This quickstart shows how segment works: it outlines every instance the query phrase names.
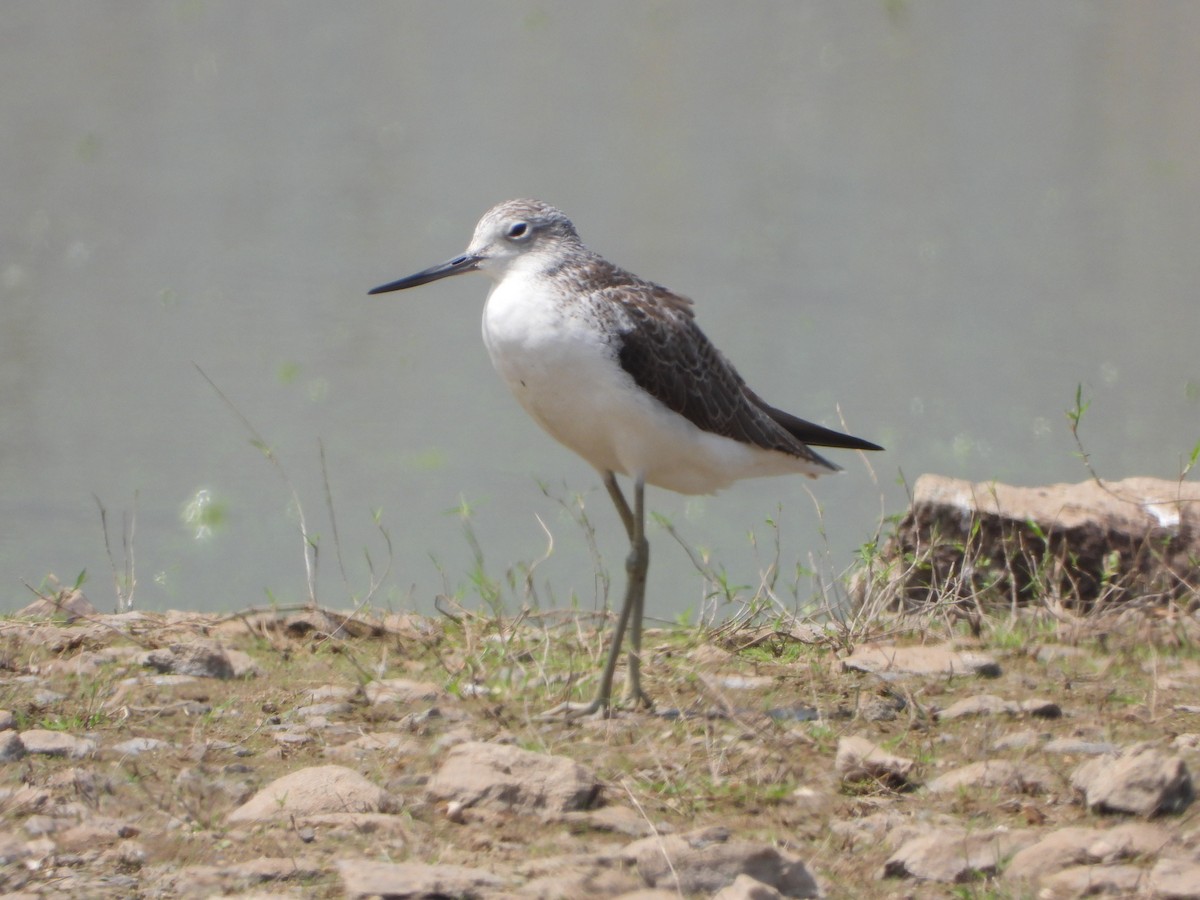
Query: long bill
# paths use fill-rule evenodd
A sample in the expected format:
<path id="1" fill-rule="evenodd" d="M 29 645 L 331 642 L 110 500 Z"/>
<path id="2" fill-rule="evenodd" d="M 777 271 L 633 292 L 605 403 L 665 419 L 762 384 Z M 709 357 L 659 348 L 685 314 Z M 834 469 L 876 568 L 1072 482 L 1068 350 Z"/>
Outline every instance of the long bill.
<path id="1" fill-rule="evenodd" d="M 426 284 L 440 279 L 467 272 L 475 271 L 481 258 L 473 255 L 462 255 L 455 258 L 401 279 L 383 285 L 368 291 L 369 296 L 378 294 L 401 290 Z"/>

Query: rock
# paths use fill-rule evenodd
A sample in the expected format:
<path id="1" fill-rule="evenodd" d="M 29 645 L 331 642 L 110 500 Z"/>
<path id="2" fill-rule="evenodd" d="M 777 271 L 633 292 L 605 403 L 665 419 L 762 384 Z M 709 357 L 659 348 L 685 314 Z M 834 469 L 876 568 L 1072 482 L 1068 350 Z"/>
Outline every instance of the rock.
<path id="1" fill-rule="evenodd" d="M 1132 865 L 1080 865 L 1067 868 L 1041 879 L 1037 896 L 1040 900 L 1074 900 L 1085 897 L 1104 896 L 1132 897 L 1137 895 L 1147 876 L 1146 870 Z"/>
<path id="2" fill-rule="evenodd" d="M 95 616 L 97 611 L 80 589 L 70 588 L 58 589 L 58 581 L 51 575 L 48 579 L 51 587 L 57 589 L 55 594 L 40 594 L 39 598 L 20 610 L 15 614 L 17 618 L 62 618 L 69 624 L 81 618 Z"/>
<path id="3" fill-rule="evenodd" d="M 1012 793 L 1035 794 L 1050 791 L 1055 780 L 1052 772 L 1044 766 L 1026 763 L 1018 765 L 1007 760 L 985 760 L 954 769 L 927 783 L 926 787 L 931 792 L 937 794 L 956 791 L 962 788 L 999 788 Z"/>
<path id="4" fill-rule="evenodd" d="M 876 781 L 891 787 L 900 787 L 907 784 L 915 764 L 913 760 L 890 754 L 862 736 L 848 736 L 839 740 L 834 766 L 844 782 Z"/>
<path id="5" fill-rule="evenodd" d="M 1016 853 L 1004 871 L 1004 880 L 1012 882 L 1038 883 L 1045 876 L 1077 865 L 1110 864 L 1137 857 L 1157 854 L 1170 839 L 1170 834 L 1157 826 L 1144 823 L 1133 822 L 1107 829 L 1076 827 L 1065 827 L 1053 831 Z"/>
<path id="6" fill-rule="evenodd" d="M 388 794 L 354 770 L 340 766 L 330 765 L 302 769 L 277 779 L 254 795 L 251 799 L 229 814 L 227 821 L 231 823 L 268 819 L 284 816 L 336 813 L 386 812 L 392 810 L 393 804 Z"/>
<path id="7" fill-rule="evenodd" d="M 14 731 L 6 731 L 0 734 L 0 762 L 9 762 L 21 759 L 27 752 L 19 734 Z"/>
<path id="8" fill-rule="evenodd" d="M 354 706 L 350 703 L 337 701 L 328 701 L 295 708 L 294 712 L 297 717 L 305 719 L 339 717 L 351 714 L 354 710 Z"/>
<path id="9" fill-rule="evenodd" d="M 937 713 L 936 717 L 940 720 L 948 720 L 968 716 L 1000 714 L 1012 715 L 1027 714 L 1042 718 L 1058 718 L 1062 716 L 1061 708 L 1051 701 L 1040 699 L 1028 699 L 1021 701 L 1010 701 L 994 695 L 986 694 L 964 699 Z"/>
<path id="10" fill-rule="evenodd" d="M 1149 884 L 1151 896 L 1163 900 L 1197 900 L 1200 896 L 1200 863 L 1194 860 L 1172 859 L 1160 859 L 1150 871 Z"/>
<path id="11" fill-rule="evenodd" d="M 173 746 L 168 742 L 160 739 L 145 737 L 139 737 L 130 739 L 115 745 L 111 748 L 114 752 L 126 756 L 133 756 L 152 751 L 171 748 Z"/>
<path id="12" fill-rule="evenodd" d="M 842 660 L 842 666 L 846 669 L 878 674 L 891 673 L 897 674 L 998 677 L 1001 672 L 999 665 L 991 658 L 979 653 L 956 651 L 952 644 L 901 647 L 885 645 L 866 644 L 859 647 L 849 656 Z"/>
<path id="13" fill-rule="evenodd" d="M 675 889 L 683 894 L 699 893 L 711 894 L 734 883 L 738 876 L 743 874 L 775 889 L 784 897 L 820 897 L 821 892 L 814 878 L 799 857 L 760 842 L 728 839 L 728 832 L 722 828 L 709 828 L 679 836 L 656 836 L 636 841 L 622 850 L 622 856 L 634 858 L 643 880 L 650 886 Z"/>
<path id="14" fill-rule="evenodd" d="M 641 814 L 627 806 L 601 806 L 595 810 L 567 812 L 562 815 L 562 822 L 582 829 L 623 834 L 629 837 L 639 838 L 655 834 L 670 833 L 672 829 L 667 823 L 651 823 Z"/>
<path id="15" fill-rule="evenodd" d="M 0 867 L 7 867 L 31 855 L 31 851 L 26 842 L 13 834 L 5 832 L 0 832 Z"/>
<path id="16" fill-rule="evenodd" d="M 1066 755 L 1094 756 L 1105 755 L 1115 755 L 1118 751 L 1116 745 L 1107 742 L 1086 740 L 1068 737 L 1055 739 L 1046 743 L 1042 749 L 1047 753 L 1056 753 Z"/>
<path id="17" fill-rule="evenodd" d="M 239 650 L 227 649 L 223 651 L 233 670 L 233 677 L 239 679 L 256 678 L 264 675 L 264 671 L 253 659 L 248 653 Z"/>
<path id="18" fill-rule="evenodd" d="M 636 896 L 645 892 L 644 884 L 634 871 L 632 865 L 615 865 L 612 857 L 605 854 L 569 854 L 563 856 L 533 859 L 518 869 L 519 874 L 528 879 L 519 890 L 518 895 L 526 900 L 588 900 L 595 897 L 623 897 Z M 678 894 L 672 894 L 672 900 L 678 900 Z"/>
<path id="19" fill-rule="evenodd" d="M 14 715 L 10 710 L 0 709 L 0 732 L 5 731 L 16 729 L 16 719 Z"/>
<path id="20" fill-rule="evenodd" d="M 712 900 L 780 900 L 785 896 L 776 889 L 757 880 L 746 874 L 739 874 L 733 883 L 719 891 L 713 896 Z"/>
<path id="21" fill-rule="evenodd" d="M 484 870 L 454 865 L 430 865 L 419 863 L 390 863 L 364 859 L 338 860 L 336 865 L 346 896 L 352 898 L 384 897 L 390 900 L 441 900 L 445 898 L 478 898 L 497 891 L 506 885 L 505 880 Z"/>
<path id="22" fill-rule="evenodd" d="M 992 745 L 992 749 L 997 751 L 1014 750 L 1020 750 L 1032 748 L 1048 736 L 1032 730 L 1023 730 L 1004 735 L 996 739 Z"/>
<path id="23" fill-rule="evenodd" d="M 160 672 L 170 674 L 222 679 L 234 678 L 236 673 L 233 664 L 225 650 L 215 642 L 204 640 L 197 640 L 186 643 L 176 643 L 168 647 L 149 651 L 142 656 L 141 664 Z"/>
<path id="24" fill-rule="evenodd" d="M 20 740 L 27 754 L 80 759 L 96 751 L 97 746 L 95 742 L 89 739 L 76 737 L 63 732 L 40 729 L 32 729 L 20 733 Z"/>
<path id="25" fill-rule="evenodd" d="M 1003 861 L 1035 839 L 1031 832 L 998 830 L 972 833 L 950 830 L 934 830 L 907 841 L 885 862 L 882 877 L 907 877 L 943 883 L 960 883 L 995 874 Z"/>
<path id="26" fill-rule="evenodd" d="M 917 478 L 910 509 L 880 553 L 883 570 L 859 579 L 853 590 L 861 603 L 866 591 L 887 591 L 901 607 L 921 606 L 935 595 L 940 603 L 955 595 L 965 599 L 992 596 L 999 605 L 1050 594 L 1087 609 L 1103 595 L 1106 602 L 1147 595 L 1175 598 L 1188 594 L 1200 578 L 1200 483 L 1134 478 L 1101 484 L 1094 481 L 1026 488 L 991 482 L 975 483 L 929 474 Z"/>
<path id="27" fill-rule="evenodd" d="M 1071 786 L 1082 795 L 1088 807 L 1099 812 L 1122 813 L 1149 816 L 1182 812 L 1194 800 L 1194 791 L 1188 768 L 1180 757 L 1168 755 L 1148 745 L 1135 745 L 1116 757 L 1101 757 L 1087 761 L 1077 768 L 1071 777 Z"/>
<path id="28" fill-rule="evenodd" d="M 401 705 L 444 702 L 449 699 L 449 695 L 438 685 L 428 682 L 417 682 L 400 678 L 394 678 L 370 682 L 365 688 L 366 699 L 373 705 L 387 703 Z"/>
<path id="29" fill-rule="evenodd" d="M 509 745 L 478 742 L 463 742 L 451 748 L 443 765 L 432 777 L 426 787 L 427 796 L 434 801 L 459 803 L 462 808 L 483 807 L 494 811 L 532 813 L 550 816 L 591 807 L 598 798 L 601 787 L 594 775 L 569 758 L 536 753 Z"/>

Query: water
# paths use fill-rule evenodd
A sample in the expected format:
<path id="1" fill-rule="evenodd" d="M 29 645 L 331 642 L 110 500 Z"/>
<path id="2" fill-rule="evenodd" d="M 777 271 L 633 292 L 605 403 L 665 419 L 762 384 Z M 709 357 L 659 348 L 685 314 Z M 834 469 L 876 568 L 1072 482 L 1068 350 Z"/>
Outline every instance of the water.
<path id="1" fill-rule="evenodd" d="M 848 473 L 810 485 L 823 517 L 799 478 L 741 484 L 717 497 L 689 500 L 652 490 L 648 502 L 741 584 L 754 584 L 774 555 L 771 519 L 779 525 L 784 575 L 811 561 L 837 572 L 886 515 L 904 510 L 905 486 L 923 471 L 1028 484 L 1086 478 L 1064 415 L 1081 383 L 1090 406 L 1081 433 L 1101 475 L 1174 477 L 1200 436 L 1199 302 L 1200 162 L 1200 7 L 1186 3 L 764 3 L 456 4 L 112 3 L 13 4 L 0 20 L 0 168 L 6 191 L 0 230 L 0 609 L 18 609 L 48 572 L 69 582 L 86 569 L 85 591 L 103 609 L 115 602 L 96 497 L 106 508 L 114 558 L 122 566 L 121 516 L 134 514 L 135 607 L 221 609 L 308 598 L 293 489 L 319 551 L 318 599 L 335 606 L 368 589 L 365 550 L 381 572 L 389 556 L 373 513 L 390 534 L 392 567 L 374 600 L 427 611 L 442 590 L 472 602 L 473 551 L 456 510 L 466 509 L 489 576 L 545 554 L 549 528 L 555 547 L 533 578 L 542 603 L 594 605 L 599 589 L 585 534 L 558 503 L 583 492 L 604 562 L 619 585 L 624 541 L 597 476 L 528 421 L 491 370 L 478 334 L 485 279 L 467 277 L 402 296 L 366 298 L 366 289 L 459 253 L 480 213 L 500 199 L 535 195 L 562 208 L 599 253 L 695 299 L 701 324 L 768 402 L 820 421 L 885 444 L 870 474 L 854 454 L 835 454 Z M 669 620 L 698 608 L 705 584 L 662 527 L 653 528 L 649 610 Z M 339 572 L 318 447 L 322 447 L 347 579 Z M 255 447 L 240 414 L 275 452 L 289 481 Z"/>

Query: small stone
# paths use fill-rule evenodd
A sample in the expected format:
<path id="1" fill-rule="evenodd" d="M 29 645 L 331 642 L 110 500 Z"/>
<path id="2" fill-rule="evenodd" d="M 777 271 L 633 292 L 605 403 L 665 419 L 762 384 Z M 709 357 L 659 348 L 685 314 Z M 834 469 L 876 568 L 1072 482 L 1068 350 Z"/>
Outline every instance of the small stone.
<path id="1" fill-rule="evenodd" d="M 14 731 L 0 732 L 0 762 L 8 762 L 22 759 L 26 754 L 26 749 L 19 734 Z"/>
<path id="2" fill-rule="evenodd" d="M 643 880 L 652 887 L 673 888 L 684 894 L 698 893 L 711 894 L 734 883 L 738 875 L 744 874 L 775 889 L 787 897 L 820 897 L 819 887 L 803 862 L 794 855 L 763 843 L 729 839 L 726 829 L 713 828 L 682 835 L 655 836 L 637 841 L 622 850 L 622 857 L 634 858 Z"/>
<path id="3" fill-rule="evenodd" d="M 309 815 L 322 813 L 389 812 L 393 804 L 388 794 L 355 771 L 341 766 L 331 765 L 301 769 L 277 779 L 254 795 L 250 800 L 229 814 L 228 821 L 232 823 L 297 815 Z"/>
<path id="4" fill-rule="evenodd" d="M 97 744 L 89 739 L 76 737 L 66 733 L 41 729 L 31 729 L 20 734 L 20 739 L 27 753 L 34 755 L 45 755 L 55 757 L 66 757 L 80 759 L 96 751 Z"/>
<path id="5" fill-rule="evenodd" d="M 926 675 L 998 677 L 1001 673 L 1000 666 L 991 658 L 982 654 L 957 650 L 950 644 L 931 646 L 912 646 L 904 647 L 868 644 L 860 647 L 850 656 L 842 660 L 842 666 L 846 669 L 878 674 L 883 673 L 895 673 L 915 675 Z"/>
<path id="6" fill-rule="evenodd" d="M 1132 865 L 1079 865 L 1069 867 L 1044 877 L 1038 883 L 1040 889 L 1037 894 L 1038 900 L 1075 900 L 1079 898 L 1099 896 L 1132 897 L 1138 895 L 1139 888 L 1146 882 L 1146 870 Z"/>
<path id="7" fill-rule="evenodd" d="M 1013 856 L 1003 875 L 1007 881 L 1034 883 L 1045 876 L 1076 865 L 1112 864 L 1136 857 L 1156 854 L 1170 839 L 1170 835 L 1158 826 L 1134 822 L 1107 829 L 1076 827 L 1064 827 L 1048 833 Z"/>
<path id="8" fill-rule="evenodd" d="M 844 782 L 874 781 L 893 787 L 900 787 L 907 784 L 915 764 L 913 760 L 888 753 L 862 736 L 849 736 L 841 739 L 838 744 L 835 767 Z"/>
<path id="9" fill-rule="evenodd" d="M 484 870 L 454 865 L 430 865 L 419 863 L 391 863 L 362 859 L 352 860 L 339 860 L 336 864 L 346 896 L 352 898 L 385 897 L 396 900 L 443 897 L 480 897 L 486 892 L 496 892 L 505 886 L 505 880 Z"/>
<path id="10" fill-rule="evenodd" d="M 1051 740 L 1042 748 L 1045 753 L 1056 753 L 1066 755 L 1093 756 L 1114 755 L 1118 752 L 1116 746 L 1107 742 L 1090 741 L 1069 737 Z"/>
<path id="11" fill-rule="evenodd" d="M 442 766 L 427 783 L 426 792 L 432 801 L 458 802 L 465 807 L 484 807 L 503 812 L 510 811 L 554 815 L 591 807 L 599 795 L 601 785 L 593 774 L 569 758 L 531 752 L 509 745 L 466 741 L 451 748 Z"/>
<path id="12" fill-rule="evenodd" d="M 328 701 L 300 707 L 295 710 L 295 715 L 301 718 L 332 717 L 350 715 L 354 710 L 353 705 L 347 702 L 337 701 Z"/>
<path id="13" fill-rule="evenodd" d="M 1149 885 L 1152 897 L 1168 900 L 1197 900 L 1200 896 L 1200 862 L 1194 860 L 1176 859 L 1159 859 L 1150 872 Z"/>
<path id="14" fill-rule="evenodd" d="M 776 889 L 757 880 L 746 874 L 739 874 L 733 883 L 722 889 L 713 896 L 712 900 L 781 900 L 785 896 Z"/>
<path id="15" fill-rule="evenodd" d="M 1046 738 L 1044 734 L 1030 730 L 1024 730 L 1004 735 L 994 741 L 991 749 L 998 751 L 1030 749 Z"/>
<path id="16" fill-rule="evenodd" d="M 985 760 L 955 769 L 929 782 L 926 786 L 929 791 L 936 794 L 951 792 L 967 787 L 986 788 L 1001 788 L 1015 793 L 1030 794 L 1042 793 L 1051 789 L 1054 781 L 1053 774 L 1043 766 L 1026 763 L 1019 765 L 1007 760 Z"/>
<path id="17" fill-rule="evenodd" d="M 407 679 L 395 678 L 370 682 L 365 689 L 366 698 L 371 705 L 387 704 L 406 705 L 426 703 L 445 703 L 450 697 L 439 685 L 428 682 L 415 682 Z"/>
<path id="18" fill-rule="evenodd" d="M 970 833 L 954 830 L 934 830 L 907 841 L 884 863 L 882 877 L 907 877 L 943 883 L 960 883 L 995 874 L 1004 860 L 1034 840 L 1034 835 L 1027 831 L 995 831 Z"/>
<path id="19" fill-rule="evenodd" d="M 155 738 L 143 737 L 136 737 L 112 746 L 112 751 L 124 756 L 134 756 L 153 751 L 168 749 L 172 747 L 169 742 Z"/>
<path id="20" fill-rule="evenodd" d="M 169 647 L 150 651 L 143 655 L 141 660 L 142 664 L 165 674 L 186 675 L 204 678 L 229 679 L 235 677 L 235 669 L 226 651 L 213 641 L 197 640 L 191 642 L 173 644 Z"/>
<path id="21" fill-rule="evenodd" d="M 1194 800 L 1194 791 L 1188 768 L 1179 756 L 1170 756 L 1151 746 L 1142 744 L 1131 747 L 1117 757 L 1100 757 L 1084 763 L 1071 775 L 1071 786 L 1083 795 L 1087 806 L 1099 812 L 1124 813 L 1146 816 L 1183 812 Z"/>

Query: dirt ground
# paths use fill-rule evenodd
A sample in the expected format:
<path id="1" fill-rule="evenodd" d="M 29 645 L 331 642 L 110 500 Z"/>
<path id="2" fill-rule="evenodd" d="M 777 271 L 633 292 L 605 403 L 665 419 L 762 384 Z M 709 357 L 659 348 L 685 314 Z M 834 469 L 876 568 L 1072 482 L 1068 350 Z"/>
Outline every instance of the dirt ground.
<path id="1" fill-rule="evenodd" d="M 604 632 L 574 615 L 525 615 L 514 622 L 487 617 L 345 616 L 305 609 L 226 616 L 132 613 L 59 621 L 0 621 L 0 739 L 0 894 L 86 897 L 347 896 L 338 861 L 378 860 L 466 866 L 504 875 L 508 897 L 566 859 L 600 858 L 644 834 L 679 834 L 712 825 L 799 856 L 830 898 L 1037 896 L 1003 877 L 1004 861 L 946 883 L 883 873 L 905 835 L 940 828 L 1049 832 L 1071 826 L 1107 829 L 1129 818 L 1087 809 L 1069 778 L 1093 753 L 1149 741 L 1198 770 L 1200 751 L 1180 737 L 1200 733 L 1200 628 L 1194 614 L 1140 613 L 1093 620 L 1034 615 L 988 621 L 978 637 L 942 618 L 879 620 L 857 633 L 778 623 L 723 632 L 683 629 L 647 632 L 644 672 L 655 711 L 618 710 L 610 719 L 542 720 L 537 715 L 566 697 L 585 698 L 602 662 Z M 423 788 L 456 742 L 501 742 L 577 761 L 601 781 L 600 804 L 629 811 L 626 828 L 603 818 L 451 813 Z M 353 768 L 393 798 L 386 816 L 347 821 L 229 823 L 228 815 L 273 778 L 330 762 Z M 987 674 L 862 672 L 844 666 L 851 652 L 866 645 L 932 645 L 946 642 L 994 661 Z M 843 779 L 836 762 L 839 740 L 859 735 L 913 765 L 904 781 Z M 1023 789 L 973 784 L 937 794 L 926 786 L 938 776 L 986 758 L 1049 772 Z M 1200 859 L 1200 829 L 1195 806 L 1153 819 L 1185 858 Z M 1048 700 L 1061 715 L 1002 708 L 945 720 L 936 713 L 981 694 L 1012 701 Z M 206 677 L 188 647 L 224 652 L 228 667 Z M 37 743 L 42 731 L 69 737 L 63 749 Z M 1049 740 L 1074 739 L 1067 752 L 1047 750 Z M 1149 870 L 1153 854 L 1123 861 Z"/>

